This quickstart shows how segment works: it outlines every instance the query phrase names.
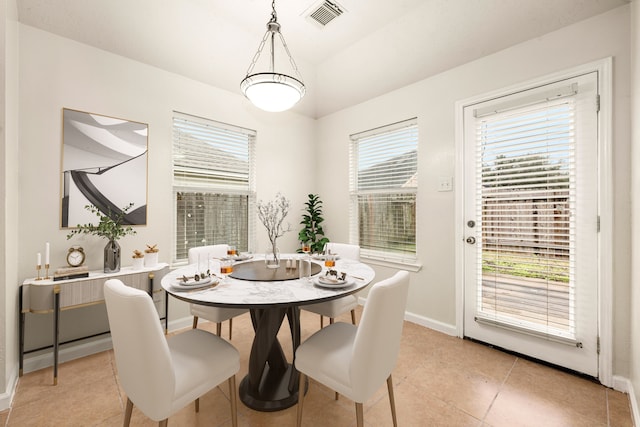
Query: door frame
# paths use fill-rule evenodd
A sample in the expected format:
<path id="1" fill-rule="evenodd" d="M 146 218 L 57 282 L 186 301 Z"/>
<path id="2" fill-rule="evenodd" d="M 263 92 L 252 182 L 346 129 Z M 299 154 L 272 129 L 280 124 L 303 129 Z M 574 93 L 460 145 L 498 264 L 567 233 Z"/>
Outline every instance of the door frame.
<path id="1" fill-rule="evenodd" d="M 455 143 L 456 147 L 455 160 L 455 182 L 458 183 L 455 196 L 455 264 L 456 334 L 461 339 L 464 335 L 464 247 L 465 243 L 464 210 L 464 132 L 463 109 L 468 106 L 530 88 L 594 71 L 598 72 L 598 92 L 600 96 L 600 110 L 598 116 L 598 165 L 600 172 L 598 183 L 598 211 L 600 219 L 598 273 L 598 331 L 600 351 L 598 356 L 599 372 L 598 378 L 603 385 L 613 387 L 612 363 L 613 359 L 613 294 L 612 290 L 613 274 L 613 245 L 612 146 L 612 58 L 609 57 L 563 71 L 547 75 L 518 84 L 455 102 Z"/>

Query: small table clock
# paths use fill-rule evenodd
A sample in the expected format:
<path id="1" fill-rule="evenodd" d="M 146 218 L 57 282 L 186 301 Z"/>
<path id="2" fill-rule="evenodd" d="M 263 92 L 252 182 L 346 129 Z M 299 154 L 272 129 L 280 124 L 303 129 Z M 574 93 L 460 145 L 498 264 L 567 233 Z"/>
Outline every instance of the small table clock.
<path id="1" fill-rule="evenodd" d="M 72 267 L 76 267 L 80 266 L 84 263 L 85 259 L 85 254 L 83 248 L 78 246 L 69 248 L 66 258 L 68 265 Z"/>

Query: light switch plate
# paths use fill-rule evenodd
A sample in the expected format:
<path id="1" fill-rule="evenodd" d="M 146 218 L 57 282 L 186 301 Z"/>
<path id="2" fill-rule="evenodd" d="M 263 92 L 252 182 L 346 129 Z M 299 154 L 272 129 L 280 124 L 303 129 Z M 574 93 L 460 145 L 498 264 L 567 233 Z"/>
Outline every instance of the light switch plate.
<path id="1" fill-rule="evenodd" d="M 438 190 L 439 192 L 443 192 L 452 191 L 453 189 L 453 178 L 451 177 L 440 177 L 439 179 L 438 186 Z"/>

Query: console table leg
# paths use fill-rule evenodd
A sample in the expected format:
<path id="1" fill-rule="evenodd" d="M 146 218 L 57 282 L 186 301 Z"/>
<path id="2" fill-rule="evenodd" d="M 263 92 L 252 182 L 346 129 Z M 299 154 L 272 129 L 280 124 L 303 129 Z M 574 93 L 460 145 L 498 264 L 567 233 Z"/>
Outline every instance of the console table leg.
<path id="1" fill-rule="evenodd" d="M 168 304 L 169 298 L 168 300 L 169 295 L 167 291 L 165 291 L 165 298 L 164 302 L 165 314 L 164 312 L 165 318 L 165 335 L 169 334 L 168 333 Z"/>
<path id="2" fill-rule="evenodd" d="M 24 347 L 25 327 L 26 315 L 23 309 L 23 288 L 21 284 L 19 291 L 19 307 L 20 311 L 19 318 L 19 377 L 23 376 L 24 354 Z"/>
<path id="3" fill-rule="evenodd" d="M 57 385 L 58 371 L 58 365 L 59 343 L 59 331 L 60 309 L 60 286 L 54 286 L 54 347 L 54 356 L 53 379 L 53 385 Z"/>

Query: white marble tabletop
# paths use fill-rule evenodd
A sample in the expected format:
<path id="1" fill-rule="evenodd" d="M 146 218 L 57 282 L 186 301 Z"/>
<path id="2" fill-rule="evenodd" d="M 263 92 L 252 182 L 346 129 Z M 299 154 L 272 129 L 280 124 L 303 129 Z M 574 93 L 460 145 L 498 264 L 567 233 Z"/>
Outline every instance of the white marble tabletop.
<path id="1" fill-rule="evenodd" d="M 375 275 L 373 269 L 364 263 L 347 259 L 338 259 L 334 268 L 340 273 L 347 272 L 347 279 L 354 281 L 353 285 L 344 288 L 334 289 L 325 288 L 314 284 L 314 280 L 318 275 L 313 276 L 311 280 L 297 279 L 298 271 L 293 272 L 295 279 L 280 281 L 257 281 L 241 280 L 228 277 L 213 287 L 185 290 L 174 287 L 182 276 L 193 276 L 197 269 L 195 264 L 174 270 L 164 276 L 161 282 L 163 288 L 176 298 L 198 304 L 226 307 L 261 308 L 266 308 L 270 306 L 284 306 L 301 305 L 333 299 L 359 291 L 371 283 Z M 285 268 L 284 264 L 291 255 L 284 254 L 282 258 L 281 268 Z M 218 266 L 211 264 L 212 272 L 218 272 Z M 322 266 L 322 271 L 318 274 L 325 275 L 326 267 Z M 311 261 L 321 265 L 316 261 Z"/>

